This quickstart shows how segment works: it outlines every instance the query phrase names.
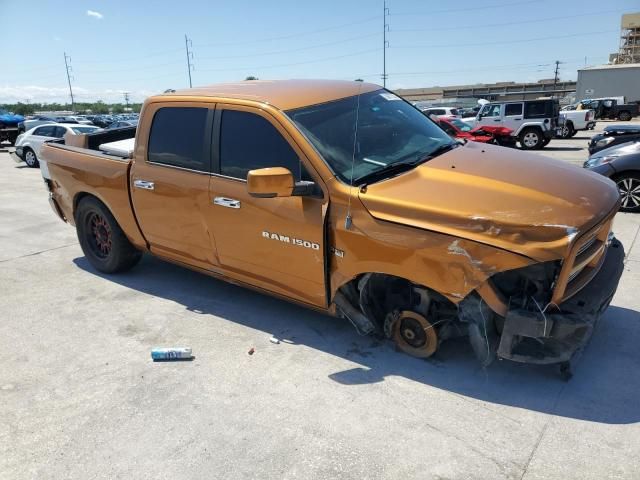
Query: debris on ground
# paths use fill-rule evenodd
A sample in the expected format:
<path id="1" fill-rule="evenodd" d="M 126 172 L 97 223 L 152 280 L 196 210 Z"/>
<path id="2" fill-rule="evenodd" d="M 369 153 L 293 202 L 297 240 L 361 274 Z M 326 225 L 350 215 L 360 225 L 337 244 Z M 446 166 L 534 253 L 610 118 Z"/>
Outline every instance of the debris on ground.
<path id="1" fill-rule="evenodd" d="M 249 355 L 253 355 L 255 352 L 255 348 L 253 347 L 251 347 L 248 352 Z"/>
<path id="2" fill-rule="evenodd" d="M 158 347 L 152 349 L 151 354 L 151 358 L 155 361 L 183 360 L 188 360 L 192 359 L 192 349 L 189 347 L 174 347 L 162 348 Z"/>

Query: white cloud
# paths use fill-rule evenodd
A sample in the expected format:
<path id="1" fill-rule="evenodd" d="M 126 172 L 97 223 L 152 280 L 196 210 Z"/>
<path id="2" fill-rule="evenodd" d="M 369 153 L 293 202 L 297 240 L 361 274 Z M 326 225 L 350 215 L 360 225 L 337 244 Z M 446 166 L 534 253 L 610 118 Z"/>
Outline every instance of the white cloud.
<path id="1" fill-rule="evenodd" d="M 69 102 L 70 99 L 68 87 L 46 87 L 34 85 L 22 85 L 18 86 L 0 85 L 0 104 L 7 103 L 29 102 L 34 103 L 62 103 Z M 110 89 L 96 90 L 89 89 L 78 86 L 73 87 L 75 99 L 80 102 L 85 101 L 90 102 L 101 100 L 107 103 L 122 103 L 124 98 L 121 90 Z M 135 102 L 141 102 L 147 97 L 151 95 L 162 93 L 161 91 L 143 90 L 134 90 L 130 90 L 130 101 Z"/>
<path id="2" fill-rule="evenodd" d="M 93 17 L 97 19 L 102 19 L 103 17 L 103 15 L 99 12 L 91 10 L 87 10 L 86 15 L 87 13 L 87 16 Z"/>

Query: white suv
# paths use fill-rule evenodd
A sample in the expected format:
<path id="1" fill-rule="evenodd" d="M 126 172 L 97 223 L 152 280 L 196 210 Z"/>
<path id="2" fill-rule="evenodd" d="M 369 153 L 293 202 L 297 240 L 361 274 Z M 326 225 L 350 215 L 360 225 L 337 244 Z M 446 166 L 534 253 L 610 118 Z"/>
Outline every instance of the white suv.
<path id="1" fill-rule="evenodd" d="M 461 119 L 461 116 L 456 108 L 446 107 L 430 107 L 425 109 L 421 109 L 424 114 L 428 116 L 432 115 L 436 115 L 438 119 L 442 118 L 447 119 Z"/>
<path id="2" fill-rule="evenodd" d="M 544 99 L 540 100 L 532 100 L 488 103 L 481 108 L 475 120 L 475 125 L 496 126 L 506 127 L 513 130 L 512 136 L 516 137 L 523 149 L 540 149 L 547 145 L 554 136 L 559 125 L 559 105 L 557 100 Z"/>

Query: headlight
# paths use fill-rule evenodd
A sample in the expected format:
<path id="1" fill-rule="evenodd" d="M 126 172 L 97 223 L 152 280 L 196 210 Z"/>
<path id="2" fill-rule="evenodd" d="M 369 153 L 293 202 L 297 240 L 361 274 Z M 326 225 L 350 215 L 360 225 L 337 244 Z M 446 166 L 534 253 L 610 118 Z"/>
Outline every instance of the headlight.
<path id="1" fill-rule="evenodd" d="M 614 137 L 608 137 L 601 139 L 596 142 L 596 146 L 600 147 L 605 146 L 614 141 Z"/>
<path id="2" fill-rule="evenodd" d="M 618 158 L 618 155 L 604 155 L 606 156 L 593 157 L 586 161 L 584 165 L 585 168 L 590 168 L 604 164 L 608 163 L 617 158 Z"/>

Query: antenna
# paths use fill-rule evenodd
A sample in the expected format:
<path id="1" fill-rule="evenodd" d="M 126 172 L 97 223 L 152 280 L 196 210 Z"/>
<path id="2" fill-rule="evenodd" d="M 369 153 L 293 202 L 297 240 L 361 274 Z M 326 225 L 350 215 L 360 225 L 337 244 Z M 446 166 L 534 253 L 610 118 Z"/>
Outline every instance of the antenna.
<path id="1" fill-rule="evenodd" d="M 351 203 L 353 183 L 353 178 L 355 162 L 355 158 L 357 145 L 358 123 L 359 119 L 360 97 L 361 94 L 362 82 L 359 82 L 355 120 L 354 131 L 354 139 L 352 155 L 352 161 L 350 177 L 349 193 L 347 213 L 345 220 L 345 229 L 349 230 L 352 224 L 351 209 Z"/>
<path id="2" fill-rule="evenodd" d="M 382 75 L 383 85 L 386 89 L 387 72 L 386 74 L 386 51 L 389 45 L 389 43 L 386 39 L 387 32 L 389 31 L 389 25 L 387 22 L 387 17 L 389 14 L 389 10 L 386 6 L 386 0 L 384 0 L 383 3 L 383 71 Z"/>

